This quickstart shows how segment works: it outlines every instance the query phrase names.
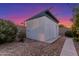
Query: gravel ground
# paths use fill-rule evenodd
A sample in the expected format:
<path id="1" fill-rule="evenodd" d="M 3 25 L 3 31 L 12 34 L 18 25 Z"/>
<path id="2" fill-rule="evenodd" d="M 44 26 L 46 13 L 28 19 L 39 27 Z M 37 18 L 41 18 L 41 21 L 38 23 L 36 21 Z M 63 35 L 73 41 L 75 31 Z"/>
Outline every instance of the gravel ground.
<path id="1" fill-rule="evenodd" d="M 78 55 L 79 57 L 79 42 L 74 41 L 74 44 Z"/>
<path id="2" fill-rule="evenodd" d="M 65 37 L 61 37 L 63 38 L 60 38 L 56 41 L 55 42 L 50 44 L 42 42 L 38 42 L 40 41 L 26 39 L 26 41 L 24 43 L 20 42 L 7 43 L 5 44 L 0 45 L 0 56 L 59 56 L 61 52 L 65 39 Z"/>

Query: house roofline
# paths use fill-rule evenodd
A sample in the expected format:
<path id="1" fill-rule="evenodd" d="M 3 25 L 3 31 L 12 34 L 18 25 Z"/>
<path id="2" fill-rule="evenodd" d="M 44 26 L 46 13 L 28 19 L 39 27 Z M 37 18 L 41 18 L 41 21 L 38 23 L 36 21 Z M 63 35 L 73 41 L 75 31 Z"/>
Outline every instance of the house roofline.
<path id="1" fill-rule="evenodd" d="M 43 11 L 37 14 L 26 20 L 24 21 L 28 21 L 39 17 L 44 16 L 46 15 L 40 15 L 42 16 L 34 17 L 36 16 L 43 13 L 47 14 L 47 16 L 51 17 L 53 21 L 57 22 L 58 24 L 59 22 L 54 15 L 51 14 L 49 10 L 44 10 L 46 11 Z"/>

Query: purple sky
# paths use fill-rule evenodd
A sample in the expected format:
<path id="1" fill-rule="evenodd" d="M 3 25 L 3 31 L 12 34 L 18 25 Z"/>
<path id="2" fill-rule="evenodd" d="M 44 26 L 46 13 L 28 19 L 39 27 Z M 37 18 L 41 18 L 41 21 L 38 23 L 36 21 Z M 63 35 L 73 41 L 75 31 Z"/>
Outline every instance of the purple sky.
<path id="1" fill-rule="evenodd" d="M 51 7 L 53 9 L 50 10 L 53 15 L 62 23 L 67 26 L 71 24 L 70 20 L 72 17 L 73 12 L 72 11 L 75 6 L 79 4 L 73 4 L 71 3 L 72 4 L 64 3 L 63 4 L 61 3 L 53 4 L 55 3 L 47 4 L 42 3 L 44 4 L 39 4 L 27 3 L 29 4 L 25 3 L 26 4 L 22 3 L 24 4 L 20 3 L 14 4 L 16 3 L 12 4 L 12 3 L 7 4 L 9 3 L 5 4 L 6 3 L 2 4 L 4 3 L 0 4 L 0 18 L 7 19 L 12 21 L 17 24 L 19 24 L 25 20 L 37 14 L 42 11 L 47 9 Z"/>

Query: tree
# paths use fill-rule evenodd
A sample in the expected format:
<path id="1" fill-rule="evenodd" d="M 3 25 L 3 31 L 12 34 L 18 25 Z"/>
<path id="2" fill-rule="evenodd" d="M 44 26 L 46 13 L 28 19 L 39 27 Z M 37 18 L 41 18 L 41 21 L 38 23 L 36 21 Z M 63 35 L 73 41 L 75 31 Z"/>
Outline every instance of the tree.
<path id="1" fill-rule="evenodd" d="M 73 10 L 73 27 L 72 25 L 73 34 L 77 41 L 79 41 L 79 7 L 75 7 Z"/>
<path id="2" fill-rule="evenodd" d="M 63 27 L 64 29 L 64 25 L 60 24 L 59 27 Z"/>
<path id="3" fill-rule="evenodd" d="M 17 31 L 17 27 L 14 25 L 16 24 L 14 24 L 10 21 L 5 20 L 1 19 L 0 20 L 0 43 L 10 42 L 15 40 L 16 35 Z"/>

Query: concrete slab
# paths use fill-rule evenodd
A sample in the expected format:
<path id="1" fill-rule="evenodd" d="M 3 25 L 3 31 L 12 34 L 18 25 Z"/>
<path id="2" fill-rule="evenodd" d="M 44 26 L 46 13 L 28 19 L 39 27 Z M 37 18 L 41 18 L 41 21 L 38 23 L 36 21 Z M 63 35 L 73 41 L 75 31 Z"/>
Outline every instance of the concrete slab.
<path id="1" fill-rule="evenodd" d="M 75 48 L 72 38 L 67 38 L 67 36 L 63 47 L 61 52 L 60 56 L 78 56 L 78 55 Z"/>

